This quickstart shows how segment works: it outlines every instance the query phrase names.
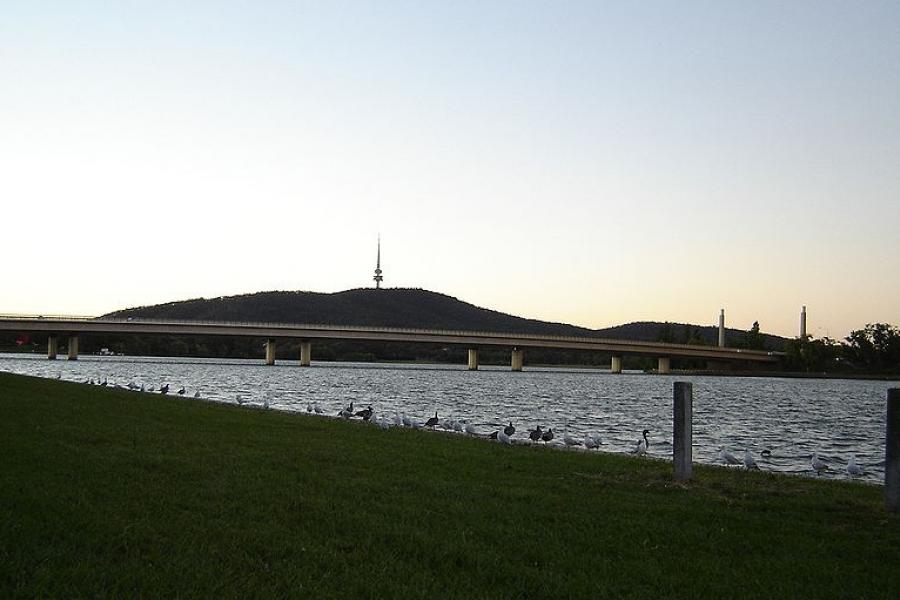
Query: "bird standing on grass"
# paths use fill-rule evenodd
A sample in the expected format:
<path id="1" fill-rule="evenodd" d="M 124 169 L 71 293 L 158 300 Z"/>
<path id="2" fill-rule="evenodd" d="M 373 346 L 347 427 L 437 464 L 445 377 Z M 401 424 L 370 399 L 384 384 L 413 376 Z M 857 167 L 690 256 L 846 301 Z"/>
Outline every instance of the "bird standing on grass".
<path id="1" fill-rule="evenodd" d="M 855 456 L 851 456 L 847 465 L 846 469 L 848 474 L 853 477 L 861 476 L 864 472 L 862 468 L 857 464 Z"/>
<path id="2" fill-rule="evenodd" d="M 818 474 L 823 471 L 828 470 L 828 465 L 819 457 L 817 452 L 814 452 L 812 456 L 810 461 L 810 465 L 814 471 Z"/>
<path id="3" fill-rule="evenodd" d="M 532 442 L 536 442 L 540 441 L 543 433 L 541 427 L 537 425 L 536 429 L 529 432 L 529 438 Z"/>
<path id="4" fill-rule="evenodd" d="M 744 467 L 749 470 L 758 470 L 759 468 L 756 462 L 749 449 L 745 449 L 743 460 Z"/>
<path id="5" fill-rule="evenodd" d="M 720 451 L 718 456 L 719 460 L 726 464 L 733 465 L 741 464 L 741 461 L 739 460 L 731 453 L 723 447 L 720 450 Z"/>
<path id="6" fill-rule="evenodd" d="M 433 417 L 431 417 L 426 421 L 425 426 L 431 428 L 433 428 L 439 423 L 438 414 L 436 410 L 435 413 Z"/>
<path id="7" fill-rule="evenodd" d="M 504 433 L 508 436 L 512 436 L 515 433 L 516 429 L 513 425 L 511 421 L 510 421 L 508 425 L 503 428 Z"/>
<path id="8" fill-rule="evenodd" d="M 649 446 L 648 434 L 650 430 L 644 429 L 642 433 L 642 439 L 639 440 L 636 445 L 631 451 L 632 454 L 640 455 L 644 455 L 647 453 Z"/>
<path id="9" fill-rule="evenodd" d="M 550 442 L 554 437 L 553 433 L 552 428 L 548 428 L 541 436 L 541 440 L 546 443 L 546 442 Z"/>

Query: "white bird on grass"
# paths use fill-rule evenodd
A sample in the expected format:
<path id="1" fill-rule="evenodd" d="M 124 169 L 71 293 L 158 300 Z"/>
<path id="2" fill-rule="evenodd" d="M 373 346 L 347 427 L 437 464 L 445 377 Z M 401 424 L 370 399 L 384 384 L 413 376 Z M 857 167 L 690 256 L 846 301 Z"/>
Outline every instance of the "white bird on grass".
<path id="1" fill-rule="evenodd" d="M 599 436 L 595 436 L 590 434 L 586 434 L 583 443 L 586 449 L 594 449 L 599 448 L 601 441 Z"/>
<path id="2" fill-rule="evenodd" d="M 580 442 L 568 433 L 568 419 L 565 423 L 564 430 L 563 441 L 566 446 L 574 446 L 581 445 L 581 442 Z"/>
<path id="3" fill-rule="evenodd" d="M 848 474 L 853 477 L 861 476 L 864 472 L 862 468 L 857 464 L 855 456 L 851 456 L 847 465 L 846 469 Z"/>
<path id="4" fill-rule="evenodd" d="M 738 459 L 731 453 L 723 447 L 719 451 L 718 457 L 720 461 L 726 464 L 732 465 L 736 465 L 741 464 L 741 461 Z"/>
<path id="5" fill-rule="evenodd" d="M 817 452 L 814 452 L 811 458 L 810 463 L 811 468 L 818 474 L 823 471 L 828 470 L 828 465 L 819 457 Z"/>
<path id="6" fill-rule="evenodd" d="M 313 409 L 316 414 L 322 414 L 323 410 L 318 404 L 316 401 L 313 406 Z"/>
<path id="7" fill-rule="evenodd" d="M 758 470 L 759 468 L 756 462 L 749 449 L 745 449 L 743 460 L 744 467 L 749 470 L 754 469 Z"/>
<path id="8" fill-rule="evenodd" d="M 506 434 L 505 430 L 502 427 L 497 433 L 497 439 L 500 443 L 508 445 L 512 445 L 512 440 L 510 436 Z"/>
<path id="9" fill-rule="evenodd" d="M 474 425 L 472 424 L 466 424 L 464 429 L 467 434 L 473 435 L 477 435 L 477 431 Z"/>

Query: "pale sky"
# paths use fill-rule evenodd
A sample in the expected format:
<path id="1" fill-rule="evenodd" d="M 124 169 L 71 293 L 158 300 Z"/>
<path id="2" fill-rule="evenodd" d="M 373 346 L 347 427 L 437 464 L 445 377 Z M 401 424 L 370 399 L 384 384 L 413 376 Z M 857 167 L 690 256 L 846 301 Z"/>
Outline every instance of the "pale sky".
<path id="1" fill-rule="evenodd" d="M 328 292 L 372 285 L 376 235 L 381 232 L 385 286 L 426 288 L 504 312 L 596 328 L 642 320 L 713 323 L 725 307 L 729 326 L 745 329 L 758 319 L 764 331 L 796 336 L 800 305 L 808 305 L 810 334 L 840 338 L 870 322 L 900 322 L 900 2 L 723 2 L 386 2 L 154 2 L 0 2 L 0 220 L 6 241 L 0 266 L 0 312 L 96 315 L 122 307 L 284 288 Z"/>

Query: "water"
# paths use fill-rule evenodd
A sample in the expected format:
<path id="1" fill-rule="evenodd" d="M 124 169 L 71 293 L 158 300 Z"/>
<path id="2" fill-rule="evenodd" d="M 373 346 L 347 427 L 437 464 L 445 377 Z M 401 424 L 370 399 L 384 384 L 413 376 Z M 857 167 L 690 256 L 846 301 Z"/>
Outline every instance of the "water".
<path id="1" fill-rule="evenodd" d="M 110 385 L 156 387 L 169 382 L 171 395 L 184 385 L 188 398 L 198 391 L 204 399 L 235 404 L 238 394 L 246 403 L 262 405 L 267 399 L 273 409 L 305 412 L 308 403 L 318 403 L 326 415 L 334 415 L 352 400 L 359 409 L 371 403 L 377 414 L 407 413 L 424 421 L 437 410 L 440 417 L 464 419 L 486 435 L 511 420 L 517 428 L 516 439 L 527 439 L 527 431 L 537 425 L 553 427 L 559 444 L 568 421 L 568 432 L 580 440 L 588 433 L 599 433 L 603 440 L 602 452 L 630 452 L 644 429 L 650 429 L 650 456 L 672 458 L 672 390 L 675 379 L 694 382 L 694 461 L 714 464 L 723 445 L 740 459 L 748 448 L 763 470 L 814 475 L 809 465 L 811 453 L 817 452 L 831 467 L 822 477 L 847 478 L 845 467 L 852 454 L 866 471 L 860 480 L 883 483 L 886 390 L 897 383 L 878 381 L 645 375 L 640 373 L 613 375 L 600 370 L 532 369 L 513 374 L 508 367 L 485 367 L 473 373 L 460 366 L 384 365 L 341 363 L 318 363 L 303 369 L 294 361 L 267 368 L 258 360 L 185 359 L 82 356 L 78 361 L 49 361 L 38 355 L 0 355 L 0 370 L 79 382 L 108 380 Z"/>

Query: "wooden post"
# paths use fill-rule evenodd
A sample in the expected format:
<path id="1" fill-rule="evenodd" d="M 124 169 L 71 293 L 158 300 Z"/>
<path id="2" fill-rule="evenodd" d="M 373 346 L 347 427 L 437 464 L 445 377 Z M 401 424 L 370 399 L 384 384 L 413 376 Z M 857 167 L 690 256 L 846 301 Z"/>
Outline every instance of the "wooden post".
<path id="1" fill-rule="evenodd" d="M 690 479 L 692 475 L 692 382 L 674 382 L 673 440 L 673 455 L 675 479 L 681 481 Z"/>
<path id="2" fill-rule="evenodd" d="M 890 388 L 887 395 L 886 420 L 885 476 L 885 494 L 887 511 L 900 512 L 900 388 Z"/>

